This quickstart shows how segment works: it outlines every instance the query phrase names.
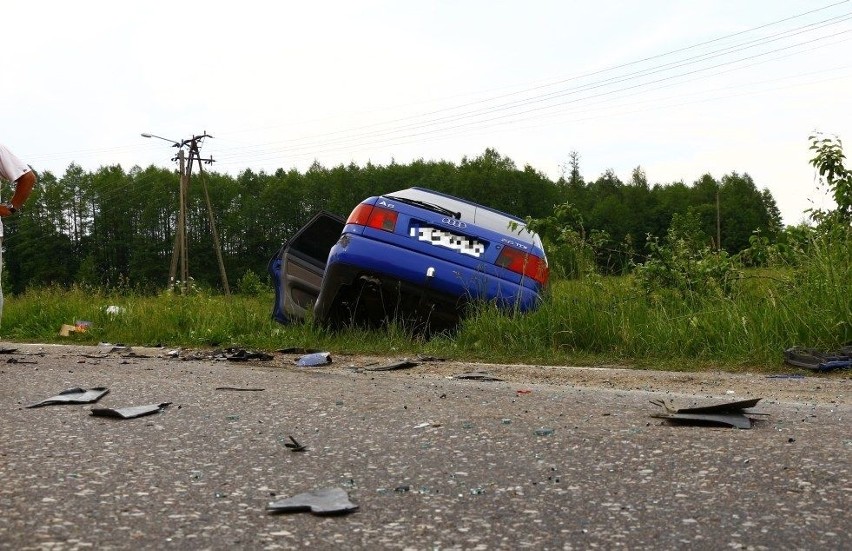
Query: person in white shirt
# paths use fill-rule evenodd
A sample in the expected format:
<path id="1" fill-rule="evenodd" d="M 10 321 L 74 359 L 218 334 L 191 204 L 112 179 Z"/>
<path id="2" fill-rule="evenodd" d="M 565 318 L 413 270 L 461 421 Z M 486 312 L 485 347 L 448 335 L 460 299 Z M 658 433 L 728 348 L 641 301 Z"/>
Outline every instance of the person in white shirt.
<path id="1" fill-rule="evenodd" d="M 14 184 L 15 188 L 11 199 L 7 202 L 0 204 L 0 274 L 2 274 L 2 251 L 3 229 L 2 218 L 12 215 L 22 208 L 29 197 L 36 182 L 36 177 L 31 168 L 17 157 L 4 145 L 0 143 L 0 179 L 9 181 Z M 3 303 L 2 285 L 0 285 L 0 318 L 2 317 Z"/>

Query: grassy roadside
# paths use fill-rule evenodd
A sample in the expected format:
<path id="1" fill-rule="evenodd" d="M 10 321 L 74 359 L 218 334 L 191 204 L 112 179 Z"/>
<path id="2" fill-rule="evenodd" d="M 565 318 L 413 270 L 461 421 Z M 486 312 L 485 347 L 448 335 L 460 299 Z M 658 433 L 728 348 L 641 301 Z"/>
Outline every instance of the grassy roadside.
<path id="1" fill-rule="evenodd" d="M 790 371 L 782 362 L 783 349 L 796 345 L 829 348 L 848 338 L 852 281 L 834 281 L 810 290 L 806 279 L 795 284 L 784 275 L 753 272 L 742 282 L 735 298 L 690 300 L 666 295 L 640 296 L 628 278 L 599 278 L 555 282 L 548 298 L 539 310 L 528 315 L 507 316 L 486 307 L 474 313 L 454 336 L 440 336 L 427 341 L 413 337 L 398 325 L 379 331 L 354 330 L 332 333 L 307 323 L 284 326 L 271 320 L 272 292 L 258 296 L 179 295 L 140 296 L 51 288 L 35 290 L 7 298 L 0 331 L 0 338 L 8 341 L 92 344 L 103 342 L 174 347 L 241 347 L 262 350 L 273 350 L 293 346 L 316 348 L 338 353 L 408 356 L 423 354 L 461 360 L 550 365 L 615 365 L 674 370 Z M 92 322 L 88 332 L 59 336 L 60 326 L 82 320 Z M 120 313 L 108 313 L 109 306 L 117 306 Z"/>

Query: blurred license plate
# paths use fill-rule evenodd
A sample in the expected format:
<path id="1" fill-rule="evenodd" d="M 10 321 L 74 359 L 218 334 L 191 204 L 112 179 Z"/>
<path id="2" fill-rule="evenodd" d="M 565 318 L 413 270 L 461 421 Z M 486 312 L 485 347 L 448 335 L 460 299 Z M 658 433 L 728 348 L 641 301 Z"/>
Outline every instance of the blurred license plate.
<path id="1" fill-rule="evenodd" d="M 421 241 L 427 242 L 434 245 L 452 249 L 471 256 L 478 257 L 484 253 L 485 249 L 485 245 L 477 240 L 472 238 L 452 233 L 438 228 L 426 227 L 412 227 L 409 234 Z"/>

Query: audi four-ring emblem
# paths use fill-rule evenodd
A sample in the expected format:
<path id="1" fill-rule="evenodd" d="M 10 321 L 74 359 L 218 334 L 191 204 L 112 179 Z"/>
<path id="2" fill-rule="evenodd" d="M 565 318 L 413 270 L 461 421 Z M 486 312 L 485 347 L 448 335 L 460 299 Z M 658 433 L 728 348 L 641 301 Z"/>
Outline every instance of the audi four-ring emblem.
<path id="1" fill-rule="evenodd" d="M 448 217 L 443 217 L 441 222 L 447 225 L 462 229 L 467 227 L 466 223 L 457 219 Z"/>

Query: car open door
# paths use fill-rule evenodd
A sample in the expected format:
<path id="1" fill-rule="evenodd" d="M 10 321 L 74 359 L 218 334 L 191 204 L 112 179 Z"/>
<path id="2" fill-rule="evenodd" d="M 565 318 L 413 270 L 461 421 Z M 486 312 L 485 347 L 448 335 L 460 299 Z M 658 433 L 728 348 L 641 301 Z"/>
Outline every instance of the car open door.
<path id="1" fill-rule="evenodd" d="M 323 211 L 316 215 L 287 241 L 270 261 L 268 268 L 273 280 L 275 292 L 275 302 L 272 314 L 274 319 L 284 324 L 304 319 L 307 313 L 314 305 L 321 288 L 329 251 L 339 239 L 345 223 L 343 218 L 331 213 Z"/>

